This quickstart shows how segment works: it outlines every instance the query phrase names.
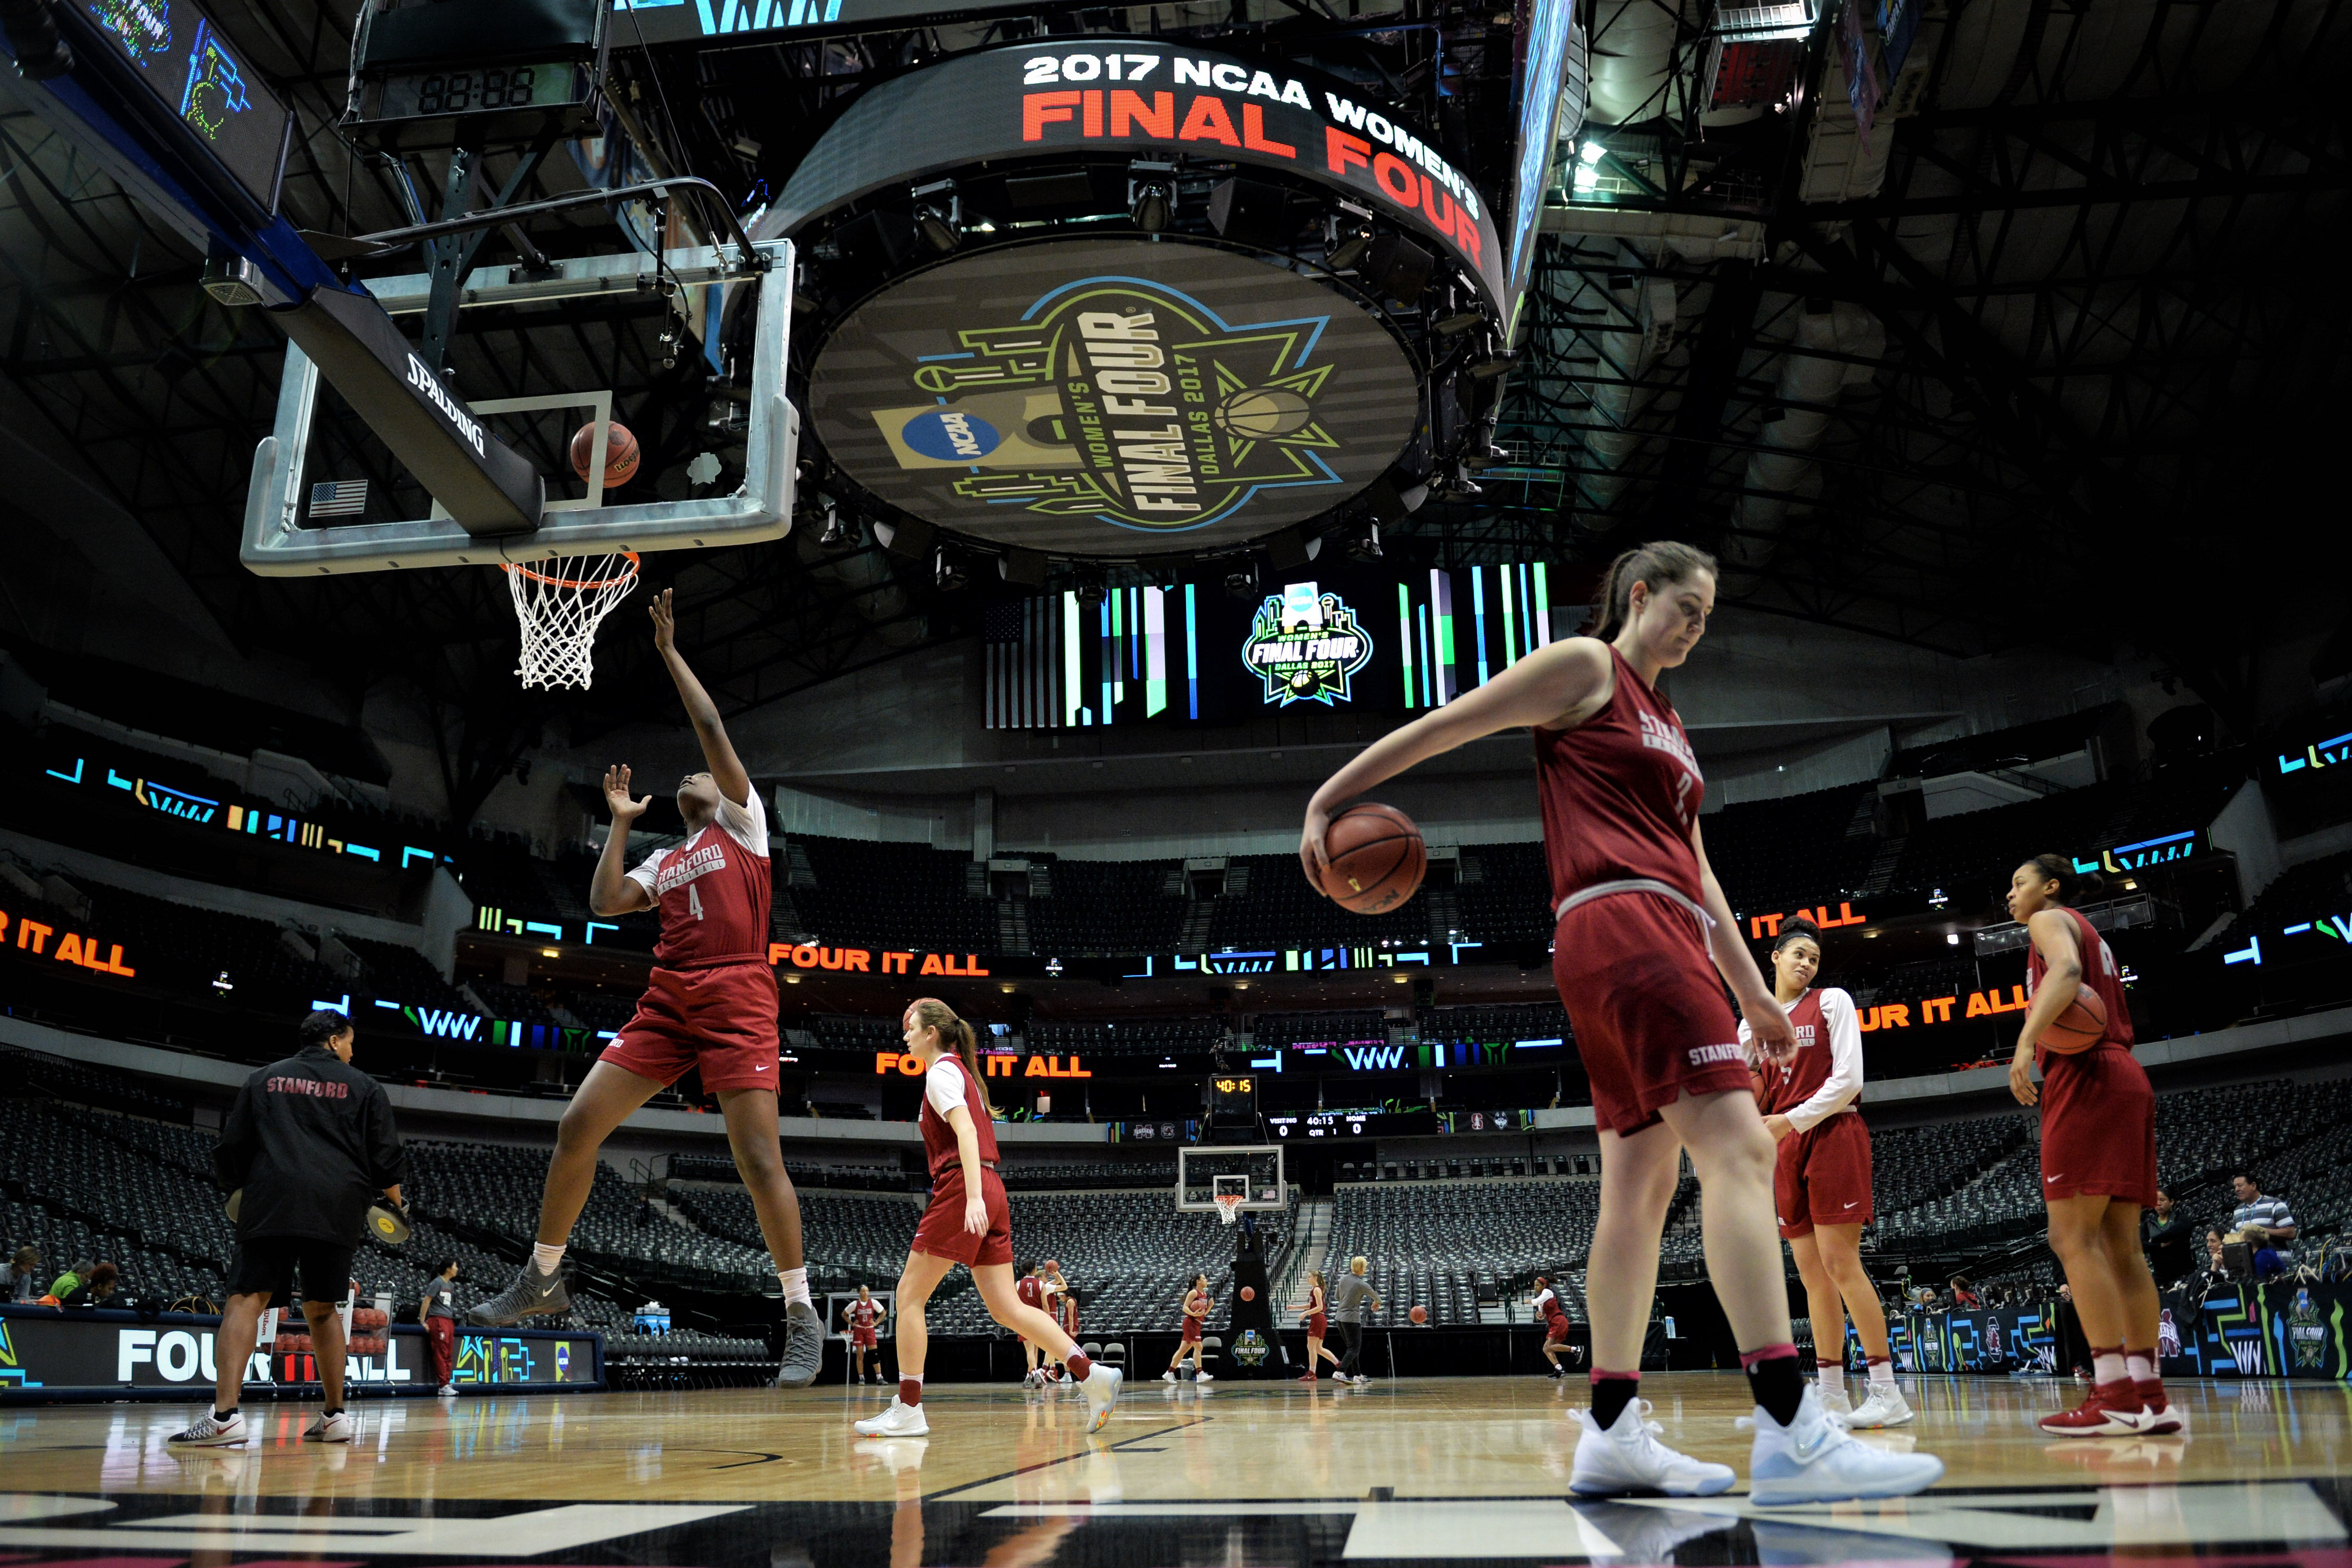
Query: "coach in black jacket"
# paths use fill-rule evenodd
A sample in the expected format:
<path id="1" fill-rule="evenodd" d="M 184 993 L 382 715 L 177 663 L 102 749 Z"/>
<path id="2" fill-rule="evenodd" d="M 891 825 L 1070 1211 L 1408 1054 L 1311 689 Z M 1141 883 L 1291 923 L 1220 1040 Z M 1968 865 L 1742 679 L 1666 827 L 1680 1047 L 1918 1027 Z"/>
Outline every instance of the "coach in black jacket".
<path id="1" fill-rule="evenodd" d="M 343 1409 L 345 1341 L 338 1305 L 348 1293 L 352 1258 L 365 1234 L 366 1211 L 380 1193 L 399 1207 L 403 1154 L 387 1095 L 373 1078 L 349 1066 L 355 1037 L 347 1017 L 320 1010 L 302 1020 L 300 1053 L 259 1069 L 246 1080 L 227 1114 L 215 1152 L 215 1173 L 224 1188 L 242 1191 L 237 1217 L 237 1248 L 227 1283 L 228 1298 L 215 1348 L 217 1393 L 211 1415 L 170 1440 L 174 1448 L 240 1444 L 247 1436 L 237 1406 L 262 1310 L 287 1303 L 297 1272 L 322 1385 L 325 1410 L 302 1436 L 312 1441 L 351 1441 L 354 1427 Z"/>

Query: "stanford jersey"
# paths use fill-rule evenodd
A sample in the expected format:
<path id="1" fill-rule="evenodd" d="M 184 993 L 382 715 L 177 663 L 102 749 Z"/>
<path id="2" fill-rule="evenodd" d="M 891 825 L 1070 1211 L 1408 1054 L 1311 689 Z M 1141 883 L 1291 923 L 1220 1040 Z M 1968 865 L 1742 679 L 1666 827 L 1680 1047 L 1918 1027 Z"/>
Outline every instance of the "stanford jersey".
<path id="1" fill-rule="evenodd" d="M 2136 1042 L 2125 991 L 2112 952 L 2095 929 L 2078 910 L 2062 907 L 2061 911 L 2074 922 L 2083 968 L 2081 985 L 2095 991 L 2106 1012 L 2104 1036 L 2089 1049 L 2101 1050 L 2112 1047 L 2129 1051 Z M 2027 995 L 2032 998 L 2048 968 L 2038 947 L 2028 945 Z M 2047 1072 L 2049 1051 L 2037 1042 L 2036 1065 Z"/>
<path id="2" fill-rule="evenodd" d="M 853 1301 L 847 1309 L 847 1317 L 850 1326 L 856 1331 L 870 1331 L 875 1328 L 878 1316 L 877 1305 L 870 1301 Z"/>
<path id="3" fill-rule="evenodd" d="M 1684 729 L 1671 704 L 1643 682 L 1620 653 L 1609 648 L 1614 677 L 1612 697 L 1601 710 L 1572 730 L 1535 730 L 1544 837 L 1555 908 L 1572 895 L 1600 884 L 1637 879 L 1661 881 L 1696 904 L 1700 895 L 1697 858 L 1690 837 L 1706 788 Z"/>
<path id="4" fill-rule="evenodd" d="M 971 1117 L 978 1144 L 978 1156 L 983 1166 L 993 1166 L 999 1158 L 997 1142 L 984 1100 L 960 1055 L 950 1052 L 942 1055 L 928 1072 L 926 1091 L 918 1122 L 924 1144 L 928 1169 L 935 1183 L 949 1173 L 961 1174 L 961 1161 L 955 1130 L 933 1102 L 938 1091 L 929 1080 L 932 1075 L 954 1079 L 961 1094 L 949 1103 L 961 1103 Z"/>
<path id="5" fill-rule="evenodd" d="M 1860 1030 L 1851 996 L 1840 988 L 1815 987 L 1786 1009 L 1796 1040 L 1796 1049 L 1788 1064 L 1774 1064 L 1755 1050 L 1751 1027 L 1742 1020 L 1738 1037 L 1763 1084 L 1759 1108 L 1764 1114 L 1785 1113 L 1798 1131 L 1804 1131 L 1826 1117 L 1857 1107 L 1862 1076 Z"/>
<path id="6" fill-rule="evenodd" d="M 626 875 L 651 893 L 660 911 L 661 933 L 653 959 L 658 967 L 681 970 L 767 962 L 772 892 L 767 826 L 760 794 L 755 787 L 743 806 L 721 797 L 715 818 L 680 847 L 657 850 Z"/>
<path id="7" fill-rule="evenodd" d="M 1044 1282 L 1041 1276 L 1024 1276 L 1016 1282 L 1016 1294 L 1020 1301 L 1025 1305 L 1042 1309 L 1044 1302 Z"/>

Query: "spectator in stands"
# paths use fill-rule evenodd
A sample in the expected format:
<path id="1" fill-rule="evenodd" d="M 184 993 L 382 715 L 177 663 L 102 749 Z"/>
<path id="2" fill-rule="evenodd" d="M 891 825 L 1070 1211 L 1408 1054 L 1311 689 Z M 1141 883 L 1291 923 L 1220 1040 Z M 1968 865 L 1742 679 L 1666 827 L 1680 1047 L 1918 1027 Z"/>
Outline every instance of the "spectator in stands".
<path id="1" fill-rule="evenodd" d="M 2288 1267 L 2285 1255 L 2274 1246 L 2269 1234 L 2262 1226 L 2249 1226 L 2243 1233 L 2251 1247 L 2253 1276 L 2257 1281 L 2287 1273 Z"/>
<path id="2" fill-rule="evenodd" d="M 1359 1383 L 1370 1381 L 1360 1371 L 1364 1310 L 1368 1304 L 1375 1311 L 1381 1310 L 1382 1302 L 1367 1280 L 1368 1259 L 1360 1254 L 1349 1260 L 1349 1271 L 1340 1276 L 1332 1295 L 1329 1317 L 1338 1324 L 1345 1349 L 1339 1366 L 1333 1373 L 1334 1382 Z"/>
<path id="3" fill-rule="evenodd" d="M 2158 1186 L 2156 1205 L 2144 1215 L 2144 1249 L 2158 1288 L 2169 1288 L 2189 1274 L 2194 1227 L 2176 1204 L 2168 1189 Z"/>
<path id="4" fill-rule="evenodd" d="M 2209 1227 L 2205 1233 L 2206 1247 L 2206 1261 L 2202 1275 L 2205 1284 L 2231 1282 L 2234 1278 L 2227 1264 L 2224 1249 L 2225 1244 L 2222 1232 L 2217 1227 Z"/>
<path id="5" fill-rule="evenodd" d="M 398 1210 L 404 1156 L 388 1097 L 380 1082 L 349 1065 L 356 1037 L 347 1016 L 322 1009 L 306 1016 L 299 1028 L 302 1050 L 248 1076 L 229 1109 L 214 1155 L 220 1184 L 238 1192 L 236 1251 L 227 1277 L 227 1303 L 216 1338 L 216 1394 L 212 1412 L 167 1441 L 175 1449 L 237 1445 L 250 1436 L 237 1406 L 263 1310 L 288 1302 L 299 1270 L 307 1321 L 322 1384 L 323 1409 L 302 1440 L 347 1444 L 356 1428 L 344 1408 L 345 1335 L 338 1306 L 351 1288 L 352 1256 L 365 1235 L 367 1211 L 379 1191 Z"/>
<path id="6" fill-rule="evenodd" d="M 52 1282 L 47 1292 L 49 1298 L 59 1303 L 79 1288 L 95 1268 L 94 1261 L 81 1260 L 74 1263 Z"/>
<path id="7" fill-rule="evenodd" d="M 1975 1310 L 1982 1306 L 1981 1299 L 1969 1281 L 1964 1275 L 1954 1275 L 1949 1281 L 1953 1310 Z"/>
<path id="8" fill-rule="evenodd" d="M 40 1278 L 41 1256 L 37 1247 L 26 1245 L 17 1249 L 12 1259 L 8 1279 L 7 1300 L 13 1303 L 27 1303 L 35 1301 L 44 1293 Z"/>
<path id="9" fill-rule="evenodd" d="M 453 1382 L 457 1315 L 454 1307 L 454 1287 L 461 1267 L 455 1258 L 446 1261 L 429 1282 L 420 1305 L 419 1321 L 427 1331 L 429 1352 L 438 1394 L 443 1396 L 455 1396 L 457 1392 Z"/>
<path id="10" fill-rule="evenodd" d="M 2250 1173 L 2240 1173 L 2232 1177 L 2232 1189 L 2239 1202 L 2231 1215 L 2231 1229 L 2246 1232 L 2258 1226 L 2278 1253 L 2281 1267 L 2292 1265 L 2293 1250 L 2276 1244 L 2294 1240 L 2299 1231 L 2288 1204 L 2284 1199 L 2263 1194 Z"/>
<path id="11" fill-rule="evenodd" d="M 94 1308 L 110 1305 L 116 1290 L 119 1275 L 117 1266 L 110 1261 L 99 1261 L 89 1271 L 87 1279 L 73 1290 L 61 1298 L 61 1305 L 69 1308 Z"/>

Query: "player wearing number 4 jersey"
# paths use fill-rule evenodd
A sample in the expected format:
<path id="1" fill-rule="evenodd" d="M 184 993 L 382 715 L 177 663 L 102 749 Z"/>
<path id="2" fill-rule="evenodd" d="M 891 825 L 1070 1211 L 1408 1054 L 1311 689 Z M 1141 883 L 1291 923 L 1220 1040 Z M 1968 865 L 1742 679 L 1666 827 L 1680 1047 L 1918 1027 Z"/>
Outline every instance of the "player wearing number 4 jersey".
<path id="1" fill-rule="evenodd" d="M 604 786 L 613 822 L 590 889 L 590 907 L 601 918 L 656 909 L 661 929 L 647 987 L 635 1014 L 592 1068 L 562 1116 L 546 1180 L 533 1258 L 506 1292 L 472 1309 L 472 1321 L 490 1327 L 569 1308 L 568 1295 L 558 1271 L 569 1234 L 591 1192 L 603 1141 L 649 1098 L 692 1069 L 719 1100 L 735 1163 L 748 1190 L 787 1300 L 779 1386 L 803 1387 L 814 1382 L 821 1366 L 824 1323 L 811 1301 L 803 1262 L 799 1205 L 780 1154 L 777 1084 L 779 1060 L 778 998 L 767 952 L 772 889 L 767 826 L 761 803 L 730 742 L 714 704 L 675 647 L 670 590 L 664 590 L 649 607 L 655 642 L 684 702 L 709 769 L 682 778 L 675 795 L 688 837 L 625 871 L 629 826 L 652 803 L 631 798 L 629 767 L 608 769 Z"/>

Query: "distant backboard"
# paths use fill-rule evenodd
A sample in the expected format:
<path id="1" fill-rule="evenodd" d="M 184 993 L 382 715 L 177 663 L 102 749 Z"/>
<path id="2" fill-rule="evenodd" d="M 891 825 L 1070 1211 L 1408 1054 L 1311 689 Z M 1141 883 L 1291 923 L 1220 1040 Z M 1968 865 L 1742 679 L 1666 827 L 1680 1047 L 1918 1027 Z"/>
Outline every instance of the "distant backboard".
<path id="1" fill-rule="evenodd" d="M 754 280 L 732 284 L 759 289 L 740 483 L 730 492 L 680 500 L 604 505 L 600 465 L 584 486 L 569 470 L 548 477 L 549 502 L 538 529 L 496 537 L 470 533 L 434 507 L 424 515 L 383 521 L 362 477 L 341 471 L 349 462 L 326 458 L 314 439 L 324 386 L 318 366 L 289 342 L 275 426 L 256 449 L 240 555 L 247 568 L 262 575 L 302 575 L 530 562 L 555 556 L 712 547 L 773 540 L 789 532 L 799 420 L 783 390 L 795 256 L 789 241 L 759 246 L 772 265 Z M 462 289 L 461 306 L 511 305 L 635 292 L 663 273 L 687 288 L 718 282 L 728 275 L 716 251 L 693 247 L 668 252 L 661 260 L 635 254 L 573 258 L 540 276 L 513 266 L 479 268 Z M 569 428 L 610 419 L 610 389 L 584 387 L 528 397 L 488 400 L 467 407 L 493 438 L 509 439 L 517 422 L 538 418 Z M 370 281 L 370 290 L 394 316 L 425 310 L 430 279 L 419 274 Z"/>
<path id="2" fill-rule="evenodd" d="M 1246 1210 L 1282 1210 L 1287 1208 L 1287 1186 L 1285 1179 L 1284 1151 L 1280 1146 L 1203 1145 L 1179 1148 L 1176 1209 L 1190 1212 L 1215 1212 L 1215 1194 L 1220 1191 L 1233 1191 L 1237 1182 L 1244 1194 L 1242 1207 Z"/>

